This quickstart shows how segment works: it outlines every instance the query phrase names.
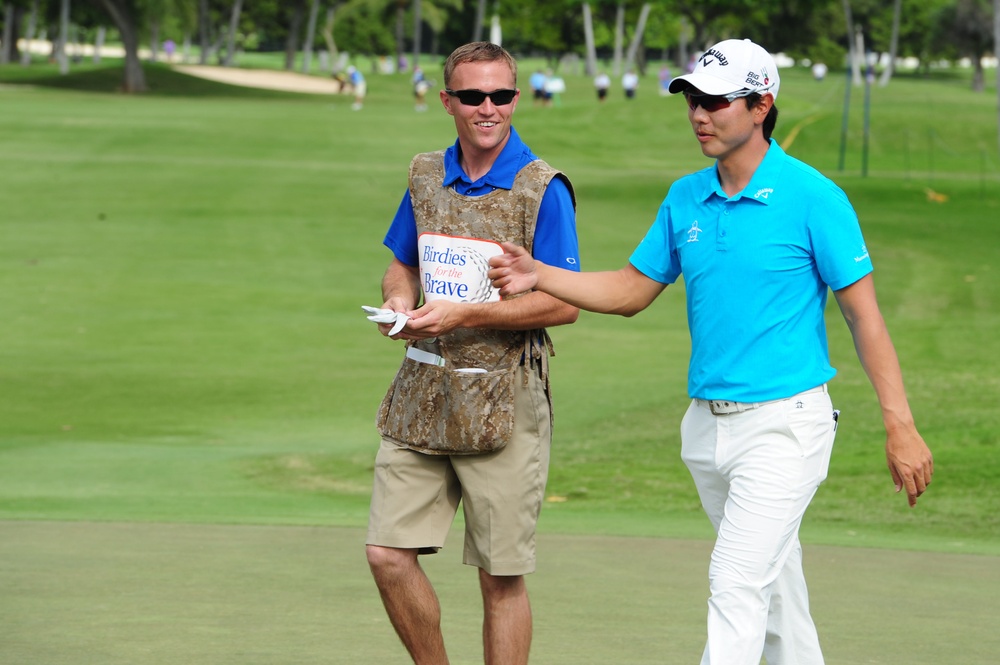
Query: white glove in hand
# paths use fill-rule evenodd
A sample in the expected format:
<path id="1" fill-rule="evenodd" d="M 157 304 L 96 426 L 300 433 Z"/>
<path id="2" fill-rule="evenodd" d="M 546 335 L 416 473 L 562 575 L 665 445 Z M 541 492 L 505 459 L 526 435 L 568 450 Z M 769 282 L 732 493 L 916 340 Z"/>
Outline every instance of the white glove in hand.
<path id="1" fill-rule="evenodd" d="M 375 323 L 384 324 L 392 323 L 394 324 L 389 332 L 389 336 L 395 335 L 403 329 L 410 318 L 406 314 L 388 309 L 384 309 L 367 306 L 362 306 L 363 310 L 368 313 L 367 319 Z"/>

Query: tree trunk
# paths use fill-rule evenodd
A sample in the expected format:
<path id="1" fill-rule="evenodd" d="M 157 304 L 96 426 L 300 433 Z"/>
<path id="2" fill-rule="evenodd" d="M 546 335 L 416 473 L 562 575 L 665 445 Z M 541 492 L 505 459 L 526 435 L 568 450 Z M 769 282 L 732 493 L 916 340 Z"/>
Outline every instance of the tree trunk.
<path id="1" fill-rule="evenodd" d="M 303 48 L 303 65 L 302 70 L 307 75 L 310 71 L 314 47 L 313 47 L 319 8 L 319 0 L 312 0 Z"/>
<path id="2" fill-rule="evenodd" d="M 885 87 L 889 82 L 893 74 L 897 54 L 901 11 L 901 0 L 894 0 L 893 18 L 889 60 L 888 64 L 881 76 L 879 83 L 881 87 Z"/>
<path id="3" fill-rule="evenodd" d="M 613 76 L 617 77 L 621 75 L 622 71 L 622 47 L 624 39 L 624 2 L 619 2 L 617 6 L 616 13 L 613 62 L 612 71 Z"/>
<path id="4" fill-rule="evenodd" d="M 476 42 L 482 41 L 486 9 L 486 0 L 478 0 L 473 29 L 472 37 L 471 41 Z"/>
<path id="5" fill-rule="evenodd" d="M 593 20 L 589 1 L 582 4 L 586 48 L 585 71 L 586 75 L 590 77 L 595 77 L 597 72 L 596 49 L 593 28 Z"/>
<path id="6" fill-rule="evenodd" d="M 200 49 L 199 60 L 199 64 L 203 65 L 207 64 L 210 47 L 210 33 L 209 24 L 210 20 L 209 11 L 208 0 L 199 0 L 198 11 L 199 37 L 199 45 Z"/>
<path id="7" fill-rule="evenodd" d="M 160 24 L 159 20 L 154 18 L 151 22 L 150 33 L 150 47 L 151 55 L 150 60 L 153 62 L 157 62 L 159 58 L 159 36 Z"/>
<path id="8" fill-rule="evenodd" d="M 26 66 L 31 65 L 31 47 L 36 31 L 38 11 L 38 0 L 33 0 L 29 17 L 27 31 L 25 37 L 26 48 L 21 52 L 21 65 Z"/>
<path id="9" fill-rule="evenodd" d="M 863 31 L 859 25 L 855 30 L 854 62 L 852 68 L 853 76 L 857 86 L 864 82 L 864 78 L 861 72 L 861 67 L 863 63 L 867 69 L 866 54 Z"/>
<path id="10" fill-rule="evenodd" d="M 680 28 L 678 38 L 677 68 L 680 73 L 685 73 L 689 57 L 688 55 L 689 47 L 688 35 L 689 37 L 687 20 L 683 17 L 680 20 Z"/>
<path id="11" fill-rule="evenodd" d="M 0 44 L 0 64 L 5 65 L 11 62 L 14 58 L 14 51 L 13 47 L 14 39 L 14 20 L 15 8 L 13 4 L 8 2 L 4 7 L 4 25 L 2 39 L 2 44 Z"/>
<path id="12" fill-rule="evenodd" d="M 60 73 L 64 75 L 68 73 L 69 69 L 68 48 L 68 36 L 70 5 L 70 0 L 61 0 L 60 7 L 59 30 L 59 42 L 60 46 L 57 58 L 58 60 Z"/>
<path id="13" fill-rule="evenodd" d="M 993 5 L 993 14 L 994 50 L 995 54 L 1000 54 L 1000 0 L 994 0 Z M 1000 149 L 1000 65 L 996 70 L 998 121 L 998 149 Z"/>
<path id="14" fill-rule="evenodd" d="M 293 9 L 290 19 L 289 29 L 286 40 L 285 59 L 285 64 L 284 69 L 290 71 L 294 69 L 294 63 L 296 54 L 298 50 L 298 36 L 301 29 L 301 25 L 303 17 L 303 6 L 300 4 Z"/>
<path id="15" fill-rule="evenodd" d="M 227 38 L 227 49 L 224 64 L 224 66 L 228 67 L 232 66 L 235 57 L 236 39 L 242 7 L 243 0 L 235 0 L 232 8 Z"/>
<path id="16" fill-rule="evenodd" d="M 107 11 L 118 30 L 125 50 L 125 65 L 123 86 L 122 90 L 127 93 L 133 93 L 144 92 L 148 90 L 141 62 L 138 55 L 139 37 L 133 18 L 123 0 L 100 0 L 100 3 Z"/>
<path id="17" fill-rule="evenodd" d="M 102 25 L 98 27 L 95 40 L 95 45 L 93 57 L 93 63 L 98 64 L 101 62 L 102 52 L 106 37 L 106 27 Z"/>
<path id="18" fill-rule="evenodd" d="M 650 3 L 644 3 L 642 7 L 635 31 L 626 56 L 626 68 L 639 63 L 637 61 L 637 54 L 642 41 L 646 22 L 651 9 Z M 641 58 L 643 66 L 640 70 L 644 69 L 645 58 Z"/>
<path id="19" fill-rule="evenodd" d="M 421 0 L 413 0 L 414 16 L 413 56 L 412 66 L 414 70 L 418 67 L 422 46 L 422 4 Z"/>
<path id="20" fill-rule="evenodd" d="M 858 54 L 855 42 L 856 36 L 850 4 L 850 0 L 842 0 L 847 30 L 848 54 L 849 65 L 852 70 L 852 81 L 855 86 L 860 85 L 862 81 L 860 70 L 860 60 L 864 53 Z"/>
<path id="21" fill-rule="evenodd" d="M 970 59 L 972 59 L 974 68 L 973 72 L 972 87 L 973 91 L 982 93 L 984 90 L 985 84 L 985 80 L 983 64 L 983 54 L 977 54 Z"/>
<path id="22" fill-rule="evenodd" d="M 23 9 L 10 3 L 5 3 L 5 9 L 4 26 L 2 40 L 2 44 L 0 44 L 0 64 L 7 64 L 18 61 L 22 58 L 18 49 L 18 42 L 20 38 L 20 28 L 23 16 Z"/>
<path id="23" fill-rule="evenodd" d="M 398 66 L 402 63 L 405 51 L 404 37 L 405 33 L 405 7 L 403 1 L 397 2 L 395 29 L 395 36 L 396 46 L 395 61 L 394 65 Z"/>
<path id="24" fill-rule="evenodd" d="M 331 6 L 327 10 L 326 18 L 322 33 L 327 46 L 327 50 L 329 51 L 333 70 L 336 74 L 336 64 L 339 57 L 339 52 L 333 34 L 335 18 L 335 7 Z"/>

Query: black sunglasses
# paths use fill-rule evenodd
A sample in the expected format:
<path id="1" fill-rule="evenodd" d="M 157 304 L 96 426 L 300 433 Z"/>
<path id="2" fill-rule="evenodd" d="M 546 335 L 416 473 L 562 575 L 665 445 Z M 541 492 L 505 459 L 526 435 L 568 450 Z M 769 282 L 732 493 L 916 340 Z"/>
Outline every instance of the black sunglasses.
<path id="1" fill-rule="evenodd" d="M 445 91 L 449 96 L 457 97 L 462 105 L 471 106 L 480 106 L 485 100 L 488 97 L 495 106 L 503 106 L 511 103 L 518 91 L 514 89 L 503 89 L 490 92 L 486 92 L 474 89 L 460 90 L 456 90 L 446 89 Z"/>
<path id="2" fill-rule="evenodd" d="M 706 112 L 715 112 L 729 107 L 734 100 L 754 94 L 755 91 L 750 90 L 746 90 L 724 95 L 718 95 L 696 94 L 684 93 L 689 107 L 693 111 L 700 105 Z"/>

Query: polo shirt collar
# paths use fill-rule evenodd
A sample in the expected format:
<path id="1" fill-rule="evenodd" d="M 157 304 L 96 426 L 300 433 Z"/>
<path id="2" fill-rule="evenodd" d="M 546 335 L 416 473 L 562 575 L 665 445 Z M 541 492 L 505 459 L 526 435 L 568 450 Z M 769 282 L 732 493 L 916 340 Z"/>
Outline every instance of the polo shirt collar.
<path id="1" fill-rule="evenodd" d="M 768 149 L 762 161 L 747 185 L 734 199 L 746 198 L 753 199 L 765 204 L 769 204 L 780 180 L 780 175 L 786 154 L 777 142 L 772 138 Z M 706 201 L 714 194 L 726 199 L 730 198 L 723 192 L 717 169 L 714 165 L 710 168 L 712 176 L 707 179 L 706 186 L 702 196 L 702 201 Z"/>
<path id="2" fill-rule="evenodd" d="M 746 187 L 741 193 L 742 197 L 751 198 L 765 204 L 769 204 L 775 191 L 779 186 L 782 167 L 787 155 L 774 139 L 770 139 L 770 146 L 764 158 Z"/>
<path id="3" fill-rule="evenodd" d="M 445 175 L 443 185 L 450 188 L 457 181 L 461 180 L 468 184 L 485 185 L 507 190 L 511 190 L 520 167 L 520 156 L 527 148 L 511 125 L 509 139 L 487 174 L 477 182 L 470 181 L 460 164 L 461 148 L 458 140 L 446 150 L 444 158 Z"/>

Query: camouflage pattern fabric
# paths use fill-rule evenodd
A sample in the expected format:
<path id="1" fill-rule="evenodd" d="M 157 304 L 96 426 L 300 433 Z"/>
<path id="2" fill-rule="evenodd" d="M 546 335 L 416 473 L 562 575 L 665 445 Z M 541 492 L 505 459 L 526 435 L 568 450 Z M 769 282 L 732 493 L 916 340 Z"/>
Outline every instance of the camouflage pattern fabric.
<path id="1" fill-rule="evenodd" d="M 513 380 L 527 381 L 527 375 L 516 376 L 520 366 L 540 373 L 548 389 L 548 357 L 553 348 L 545 330 L 513 331 L 490 329 L 460 329 L 431 341 L 415 343 L 418 348 L 444 357 L 444 368 L 406 358 L 380 406 L 376 422 L 380 435 L 396 444 L 430 454 L 477 454 L 499 449 L 509 440 L 513 425 Z M 444 151 L 416 155 L 410 166 L 409 185 L 418 234 L 427 233 L 514 243 L 531 249 L 539 207 L 546 188 L 553 177 L 566 177 L 540 160 L 534 160 L 517 174 L 512 191 L 498 189 L 484 196 L 472 197 L 459 194 L 444 185 Z M 452 368 L 483 368 L 487 373 L 467 374 L 454 372 Z"/>

